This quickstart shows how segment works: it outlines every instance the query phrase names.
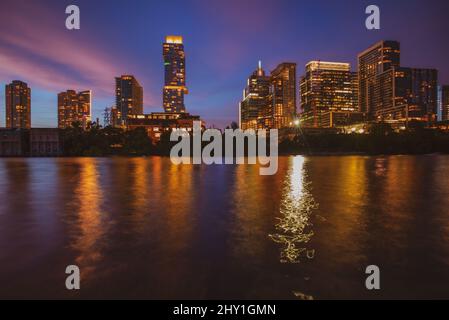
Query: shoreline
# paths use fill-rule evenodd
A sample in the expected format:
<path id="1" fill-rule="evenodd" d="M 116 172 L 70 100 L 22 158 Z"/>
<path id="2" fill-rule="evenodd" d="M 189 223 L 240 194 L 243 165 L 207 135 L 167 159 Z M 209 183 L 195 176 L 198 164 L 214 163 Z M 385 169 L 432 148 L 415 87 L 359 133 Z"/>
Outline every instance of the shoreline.
<path id="1" fill-rule="evenodd" d="M 308 156 L 317 157 L 345 156 L 365 156 L 369 157 L 382 156 L 445 156 L 449 156 L 449 153 L 440 152 L 428 153 L 376 153 L 354 152 L 311 152 L 307 153 L 280 153 L 277 157 L 303 156 L 308 157 Z M 81 158 L 149 158 L 153 157 L 168 158 L 171 156 L 167 155 L 153 154 L 155 155 L 103 155 L 99 156 L 81 155 L 47 156 L 0 156 L 0 159 L 26 158 L 35 159 L 52 159 L 50 158 L 58 159 Z M 249 158 L 245 156 L 244 158 Z M 237 157 L 233 157 L 234 159 Z"/>

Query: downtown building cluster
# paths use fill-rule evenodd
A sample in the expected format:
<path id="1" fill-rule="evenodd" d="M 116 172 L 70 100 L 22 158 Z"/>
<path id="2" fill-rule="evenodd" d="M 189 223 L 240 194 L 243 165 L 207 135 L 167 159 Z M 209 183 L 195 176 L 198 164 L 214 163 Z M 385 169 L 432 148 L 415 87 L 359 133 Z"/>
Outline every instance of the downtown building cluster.
<path id="1" fill-rule="evenodd" d="M 390 123 L 394 129 L 406 128 L 410 121 L 420 121 L 431 127 L 439 120 L 449 121 L 449 86 L 440 86 L 438 82 L 438 70 L 431 69 L 402 67 L 400 63 L 400 44 L 396 41 L 380 41 L 358 55 L 358 64 L 357 71 L 353 72 L 349 63 L 337 62 L 313 61 L 306 64 L 304 75 L 298 80 L 299 88 L 298 92 L 294 63 L 283 63 L 267 76 L 260 66 L 249 78 L 242 100 L 239 105 L 239 124 L 241 129 L 277 129 L 300 126 L 306 128 L 347 128 L 358 124 L 362 126 L 369 123 L 381 122 Z M 296 91 L 300 99 L 300 113 L 296 109 Z M 285 72 L 289 68 L 290 72 Z"/>
<path id="2" fill-rule="evenodd" d="M 201 121 L 201 117 L 187 114 L 183 96 L 188 93 L 186 82 L 185 55 L 182 36 L 167 36 L 163 45 L 163 52 L 165 79 L 162 96 L 163 104 L 163 112 L 143 113 L 143 88 L 134 75 L 122 75 L 115 78 L 115 105 L 104 110 L 104 125 L 130 130 L 141 127 L 145 128 L 149 137 L 155 141 L 159 140 L 162 134 L 176 128 L 183 128 L 188 131 L 192 130 L 193 121 Z M 31 115 L 31 88 L 23 81 L 15 80 L 5 86 L 6 129 L 1 129 L 0 140 L 0 155 L 20 155 L 24 149 L 30 150 L 26 154 L 35 155 L 58 155 L 61 151 L 59 130 L 76 126 L 86 130 L 92 123 L 92 90 L 78 91 L 70 89 L 57 94 L 57 110 L 58 128 L 32 128 Z"/>
<path id="3" fill-rule="evenodd" d="M 243 92 L 243 98 L 239 105 L 239 126 L 241 130 L 254 129 L 276 129 L 290 126 L 296 118 L 297 89 L 296 82 L 296 63 L 287 62 L 278 65 L 268 76 L 263 69 L 260 61 L 258 67 L 248 79 L 246 87 Z"/>
<path id="4" fill-rule="evenodd" d="M 130 130 L 142 127 L 146 130 L 150 138 L 156 141 L 160 139 L 161 135 L 165 132 L 169 132 L 176 128 L 181 128 L 191 132 L 194 121 L 202 121 L 199 116 L 193 115 L 186 112 L 184 97 L 188 92 L 186 85 L 186 67 L 183 37 L 170 35 L 166 37 L 163 46 L 164 76 L 164 85 L 162 94 L 163 108 L 163 112 L 153 112 L 149 114 L 143 114 L 143 89 L 133 75 L 124 75 L 116 78 L 116 105 L 105 110 L 105 125 L 109 125 L 115 127 L 122 127 Z"/>

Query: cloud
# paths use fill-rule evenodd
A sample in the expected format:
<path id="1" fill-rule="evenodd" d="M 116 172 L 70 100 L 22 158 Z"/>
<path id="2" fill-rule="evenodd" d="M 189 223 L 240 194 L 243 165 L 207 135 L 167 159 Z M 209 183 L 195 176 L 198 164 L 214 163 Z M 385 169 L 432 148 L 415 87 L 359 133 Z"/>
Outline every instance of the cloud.
<path id="1" fill-rule="evenodd" d="M 101 97 L 110 97 L 114 95 L 114 77 L 122 74 L 121 70 L 122 66 L 116 61 L 122 61 L 108 51 L 102 50 L 96 41 L 90 39 L 87 31 L 69 31 L 64 26 L 65 15 L 62 7 L 56 12 L 54 7 L 50 8 L 34 1 L 12 1 L 1 6 L 9 8 L 0 12 L 0 27 L 2 31 L 0 35 L 0 80 L 7 82 L 17 78 L 28 82 L 33 85 L 46 90 L 63 91 L 69 89 L 81 90 L 90 89 L 94 91 L 94 95 Z M 147 95 L 148 99 L 152 98 Z"/>

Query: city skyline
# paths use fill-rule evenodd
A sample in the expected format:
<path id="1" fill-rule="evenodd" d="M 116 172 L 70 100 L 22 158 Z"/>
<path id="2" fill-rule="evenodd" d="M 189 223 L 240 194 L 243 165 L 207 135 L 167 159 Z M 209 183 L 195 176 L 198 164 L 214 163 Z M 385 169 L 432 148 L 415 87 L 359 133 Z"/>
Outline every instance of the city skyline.
<path id="1" fill-rule="evenodd" d="M 93 91 L 92 119 L 101 118 L 103 109 L 114 104 L 114 77 L 121 74 L 134 74 L 144 88 L 144 113 L 162 111 L 163 64 L 160 49 L 166 35 L 173 34 L 183 35 L 186 48 L 189 90 L 185 103 L 188 112 L 201 115 L 208 125 L 223 127 L 238 119 L 238 102 L 241 98 L 241 91 L 258 60 L 262 60 L 265 70 L 270 73 L 280 62 L 291 61 L 298 64 L 297 82 L 306 63 L 313 60 L 350 62 L 353 72 L 357 67 L 357 54 L 382 39 L 399 40 L 402 48 L 401 64 L 406 66 L 439 69 L 439 84 L 449 84 L 449 61 L 443 56 L 449 45 L 437 37 L 436 30 L 443 28 L 448 22 L 444 20 L 442 13 L 447 4 L 443 2 L 436 3 L 431 7 L 420 1 L 387 3 L 383 1 L 378 2 L 382 12 L 382 29 L 378 31 L 368 31 L 363 27 L 365 3 L 356 3 L 343 13 L 335 3 L 323 2 L 314 5 L 301 3 L 290 4 L 296 9 L 286 15 L 289 2 L 273 3 L 268 1 L 261 3 L 253 13 L 257 26 L 267 20 L 267 28 L 278 25 L 274 31 L 282 36 L 273 40 L 270 36 L 262 43 L 263 36 L 236 11 L 236 3 L 227 4 L 221 20 L 217 18 L 220 4 L 209 13 L 200 0 L 181 5 L 189 17 L 172 20 L 177 22 L 169 26 L 159 19 L 151 20 L 161 26 L 151 33 L 145 28 L 145 17 L 153 17 L 167 5 L 136 3 L 135 8 L 128 8 L 118 5 L 104 8 L 104 17 L 93 20 L 96 4 L 79 1 L 82 14 L 81 30 L 72 32 L 60 27 L 65 16 L 63 6 L 52 1 L 43 1 L 39 4 L 26 4 L 27 8 L 36 6 L 35 10 L 26 10 L 18 27 L 11 31 L 7 24 L 26 3 L 12 3 L 9 17 L 2 17 L 0 23 L 5 31 L 0 37 L 0 81 L 3 86 L 17 79 L 26 82 L 32 89 L 32 118 L 34 127 L 57 127 L 57 93 L 68 89 Z M 140 26 L 134 36 L 129 39 L 131 48 L 128 53 L 108 51 L 107 47 L 114 44 L 111 34 L 116 30 L 102 20 L 118 15 L 118 11 L 124 12 L 125 16 L 139 9 L 142 17 L 133 21 L 129 16 L 130 28 Z M 313 8 L 318 9 L 323 18 L 320 22 L 320 28 L 307 30 L 300 33 L 289 31 L 289 27 L 302 23 L 310 27 L 316 25 L 311 16 L 301 20 Z M 69 52 L 71 47 L 87 37 L 86 45 L 76 56 Z M 0 111 L 0 126 L 5 126 L 4 105 Z M 423 21 L 432 16 L 433 24 L 412 23 L 412 20 Z M 42 39 L 43 45 L 37 48 L 30 43 L 37 38 Z M 38 16 L 48 18 L 42 24 L 34 25 Z M 235 37 L 235 27 L 249 27 Z M 62 48 L 54 53 L 49 52 L 57 43 Z M 332 39 L 324 33 L 332 29 L 335 33 Z M 244 2 L 243 6 L 251 8 L 255 2 Z M 0 100 L 5 103 L 4 92 L 0 92 Z M 191 22 L 193 15 L 203 18 Z M 122 39 L 125 35 L 119 32 L 117 38 Z M 276 17 L 283 15 L 282 21 L 276 21 Z M 93 66 L 91 74 L 85 72 Z M 208 24 L 208 31 L 201 28 Z M 223 32 L 229 24 L 230 30 Z M 189 28 L 187 21 L 194 25 Z M 336 23 L 341 27 L 335 28 Z"/>

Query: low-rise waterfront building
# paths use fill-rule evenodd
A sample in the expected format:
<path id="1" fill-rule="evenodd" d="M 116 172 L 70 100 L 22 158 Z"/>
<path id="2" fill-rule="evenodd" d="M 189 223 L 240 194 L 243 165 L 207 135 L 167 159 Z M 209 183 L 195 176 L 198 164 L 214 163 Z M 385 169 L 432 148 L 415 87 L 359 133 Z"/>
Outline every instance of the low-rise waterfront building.
<path id="1" fill-rule="evenodd" d="M 132 115 L 128 116 L 127 125 L 128 130 L 132 130 L 141 127 L 145 128 L 150 138 L 154 141 L 159 141 L 163 132 L 171 132 L 172 129 L 182 128 L 189 132 L 192 131 L 194 121 L 201 121 L 204 127 L 204 124 L 200 118 L 200 116 L 191 115 L 188 113 L 155 112 L 150 114 L 146 114 Z"/>
<path id="2" fill-rule="evenodd" d="M 29 154 L 30 156 L 39 157 L 51 157 L 58 156 L 62 154 L 62 149 L 60 135 L 60 130 L 56 128 L 31 128 L 29 135 L 29 147 L 30 145 Z"/>

